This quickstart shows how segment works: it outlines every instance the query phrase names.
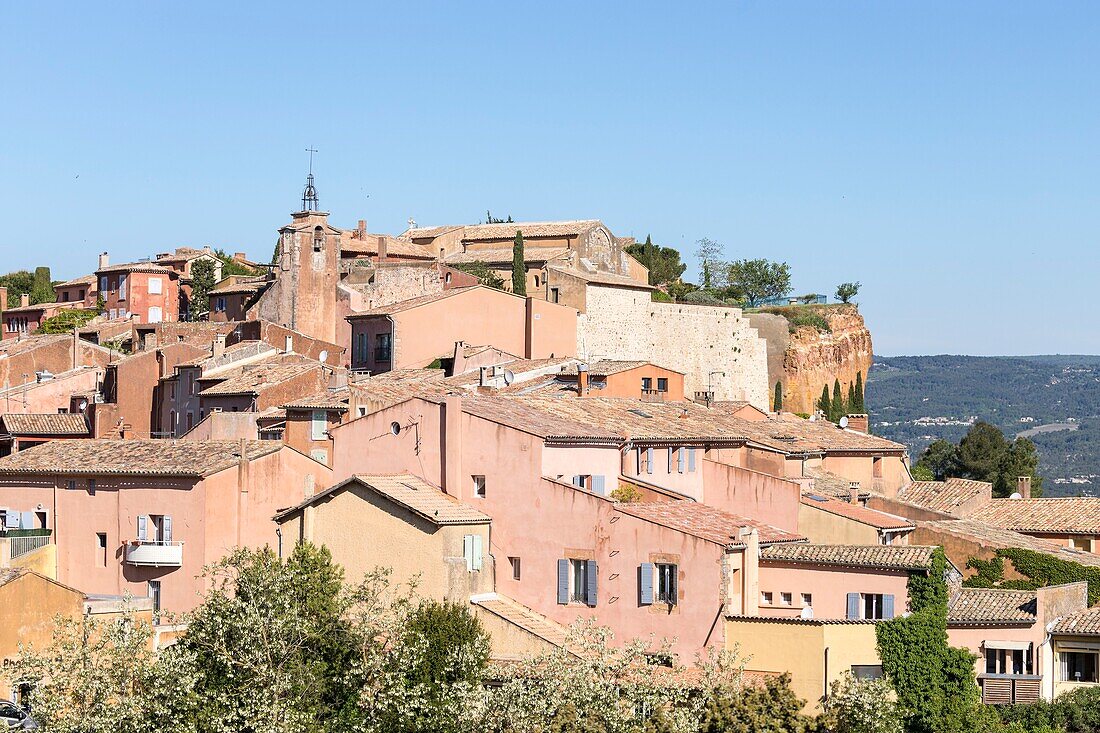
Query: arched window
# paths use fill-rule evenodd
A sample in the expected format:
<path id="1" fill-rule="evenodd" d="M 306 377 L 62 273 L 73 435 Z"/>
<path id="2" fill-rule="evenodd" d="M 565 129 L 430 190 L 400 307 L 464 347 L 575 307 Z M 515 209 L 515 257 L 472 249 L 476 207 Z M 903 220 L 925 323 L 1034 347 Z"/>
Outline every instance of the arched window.
<path id="1" fill-rule="evenodd" d="M 313 239 L 313 252 L 321 252 L 324 244 L 324 235 L 322 227 L 318 226 L 314 228 Z"/>

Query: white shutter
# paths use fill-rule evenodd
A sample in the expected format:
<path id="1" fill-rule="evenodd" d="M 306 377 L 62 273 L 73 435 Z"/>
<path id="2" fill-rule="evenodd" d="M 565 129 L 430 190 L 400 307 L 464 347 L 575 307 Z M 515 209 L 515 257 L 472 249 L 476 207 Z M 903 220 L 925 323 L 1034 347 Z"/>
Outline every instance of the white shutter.
<path id="1" fill-rule="evenodd" d="M 147 528 L 148 518 L 144 515 L 139 515 L 137 518 L 137 539 L 140 541 L 147 541 Z"/>
<path id="2" fill-rule="evenodd" d="M 162 540 L 166 543 L 172 542 L 172 516 L 165 515 L 162 520 Z"/>

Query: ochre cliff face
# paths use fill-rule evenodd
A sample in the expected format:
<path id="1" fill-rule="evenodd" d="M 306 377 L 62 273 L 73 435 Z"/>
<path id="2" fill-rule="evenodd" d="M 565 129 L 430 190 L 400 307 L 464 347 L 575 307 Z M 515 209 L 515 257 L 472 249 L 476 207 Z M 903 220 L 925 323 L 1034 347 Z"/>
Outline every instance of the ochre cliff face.
<path id="1" fill-rule="evenodd" d="M 792 334 L 783 357 L 783 410 L 791 412 L 812 413 L 824 387 L 828 385 L 831 395 L 834 380 L 839 379 L 846 400 L 850 384 L 855 381 L 857 373 L 862 373 L 862 382 L 866 383 L 867 372 L 872 363 L 873 353 L 871 336 L 862 317 L 854 307 L 829 308 L 824 314 L 832 331 L 823 333 L 811 327 L 800 327 Z"/>

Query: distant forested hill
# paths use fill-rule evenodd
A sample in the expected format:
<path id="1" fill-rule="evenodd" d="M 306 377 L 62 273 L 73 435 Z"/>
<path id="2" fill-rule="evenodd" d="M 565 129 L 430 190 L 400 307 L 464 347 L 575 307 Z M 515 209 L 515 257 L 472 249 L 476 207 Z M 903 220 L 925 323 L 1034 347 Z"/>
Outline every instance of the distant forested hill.
<path id="1" fill-rule="evenodd" d="M 914 460 L 931 441 L 941 437 L 957 442 L 976 418 L 998 425 L 1010 439 L 1022 433 L 1034 441 L 1040 453 L 1040 470 L 1047 495 L 1100 494 L 1100 356 L 1055 356 L 1019 357 L 922 356 L 918 357 L 875 357 L 865 388 L 874 433 L 909 445 Z"/>

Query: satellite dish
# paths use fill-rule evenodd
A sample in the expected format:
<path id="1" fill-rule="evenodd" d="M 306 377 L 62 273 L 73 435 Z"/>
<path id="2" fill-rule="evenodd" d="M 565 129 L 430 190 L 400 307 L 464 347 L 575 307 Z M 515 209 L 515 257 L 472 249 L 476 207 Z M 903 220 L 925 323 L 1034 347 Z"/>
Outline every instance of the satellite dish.
<path id="1" fill-rule="evenodd" d="M 1018 499 L 1022 499 L 1022 495 L 1018 492 L 1013 492 L 1010 496 L 1009 498 L 1014 500 Z"/>
<path id="2" fill-rule="evenodd" d="M 504 376 L 504 381 L 506 386 L 514 382 L 515 378 L 514 373 L 510 370 L 505 369 Z"/>
<path id="3" fill-rule="evenodd" d="M 814 614 L 812 606 L 804 606 L 801 610 L 800 614 L 800 618 L 805 619 L 810 619 L 814 618 Z"/>
<path id="4" fill-rule="evenodd" d="M 839 423 L 840 428 L 847 428 L 849 423 L 847 416 L 841 416 Z"/>
<path id="5" fill-rule="evenodd" d="M 322 362 L 326 362 L 329 355 L 328 350 L 322 350 L 319 354 L 318 359 Z"/>
<path id="6" fill-rule="evenodd" d="M 401 432 L 402 428 L 399 422 L 395 421 L 391 422 L 390 431 L 394 436 L 398 436 Z"/>
<path id="7" fill-rule="evenodd" d="M 88 407 L 88 401 L 86 400 L 81 400 L 79 404 L 79 409 L 83 411 L 84 410 Z"/>

